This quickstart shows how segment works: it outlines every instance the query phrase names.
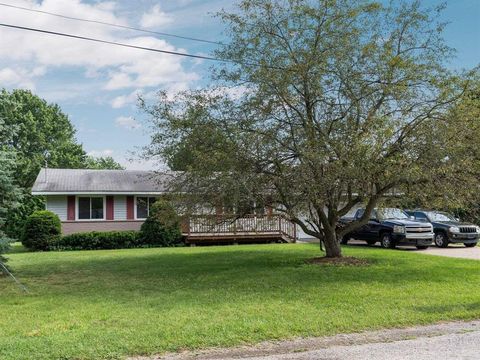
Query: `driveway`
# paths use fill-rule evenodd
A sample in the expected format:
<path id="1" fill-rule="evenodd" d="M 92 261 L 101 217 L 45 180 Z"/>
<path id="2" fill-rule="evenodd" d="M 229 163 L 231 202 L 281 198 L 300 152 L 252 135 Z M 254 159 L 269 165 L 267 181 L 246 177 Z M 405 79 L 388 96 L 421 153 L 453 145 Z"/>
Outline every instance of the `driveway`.
<path id="1" fill-rule="evenodd" d="M 343 334 L 327 337 L 312 338 L 273 342 L 266 342 L 253 346 L 245 346 L 227 349 L 216 349 L 194 352 L 187 351 L 182 353 L 170 354 L 159 357 L 138 357 L 134 360 L 161 360 L 230 360 L 239 359 L 262 360 L 308 360 L 313 359 L 320 360 L 324 359 L 333 360 L 353 359 L 358 360 L 416 360 L 479 359 L 480 327 L 480 320 L 467 322 L 448 322 L 427 326 L 421 326 L 399 329 L 390 329 L 352 334 Z"/>
<path id="2" fill-rule="evenodd" d="M 440 248 L 433 246 L 429 247 L 426 251 L 421 251 L 422 254 L 436 255 L 449 257 L 471 259 L 480 260 L 480 247 L 478 246 L 471 248 L 467 248 L 462 245 L 450 245 L 446 248 Z"/>
<path id="3" fill-rule="evenodd" d="M 409 251 L 413 251 L 422 254 L 442 256 L 448 257 L 469 259 L 480 260 L 480 245 L 472 248 L 467 248 L 462 244 L 451 244 L 446 248 L 439 248 L 434 245 L 425 250 L 418 250 L 414 247 L 398 247 L 399 250 Z M 350 240 L 348 245 L 355 246 L 362 246 L 369 247 L 365 241 L 355 240 Z M 300 242 L 319 242 L 317 241 L 307 239 L 305 240 L 301 240 Z M 379 242 L 374 247 L 380 247 Z"/>

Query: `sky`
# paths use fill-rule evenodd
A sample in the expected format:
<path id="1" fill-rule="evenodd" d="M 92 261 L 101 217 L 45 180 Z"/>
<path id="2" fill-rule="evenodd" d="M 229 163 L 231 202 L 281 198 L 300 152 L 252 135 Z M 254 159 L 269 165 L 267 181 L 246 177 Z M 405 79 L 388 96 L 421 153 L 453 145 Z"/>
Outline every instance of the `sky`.
<path id="1" fill-rule="evenodd" d="M 90 156 L 111 156 L 128 169 L 154 169 L 159 163 L 140 161 L 135 154 L 138 148 L 149 143 L 149 135 L 145 117 L 136 106 L 137 95 L 141 94 L 147 99 L 154 100 L 155 93 L 160 89 L 172 94 L 178 91 L 208 86 L 211 61 L 186 58 L 70 39 L 0 27 L 0 88 L 12 89 L 17 88 L 29 89 L 49 102 L 58 104 L 69 117 L 77 130 L 76 137 Z M 232 10 L 234 1 L 208 0 L 116 0 L 0 0 L 0 4 L 8 4 L 76 17 L 215 41 L 224 40 L 222 23 L 212 15 L 221 9 Z M 102 25 L 76 21 L 0 6 L 0 23 L 32 27 L 142 46 L 200 55 L 208 55 L 215 49 L 215 45 L 170 37 L 130 31 Z M 448 0 L 441 19 L 449 23 L 444 34 L 447 44 L 457 50 L 456 58 L 448 65 L 453 69 L 472 68 L 480 63 L 480 0 Z M 421 0 L 422 5 L 433 6 L 446 2 L 442 0 Z"/>

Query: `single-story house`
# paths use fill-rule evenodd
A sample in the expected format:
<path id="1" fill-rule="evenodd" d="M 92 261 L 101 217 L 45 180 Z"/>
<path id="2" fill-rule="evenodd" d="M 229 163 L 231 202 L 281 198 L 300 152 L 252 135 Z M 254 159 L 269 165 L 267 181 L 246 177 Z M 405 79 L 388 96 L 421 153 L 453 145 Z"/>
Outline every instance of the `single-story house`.
<path id="1" fill-rule="evenodd" d="M 147 171 L 116 170 L 66 169 L 49 169 L 40 170 L 32 189 L 32 195 L 44 196 L 46 200 L 46 209 L 58 215 L 62 224 L 62 234 L 68 234 L 92 231 L 107 231 L 138 230 L 149 215 L 150 208 L 156 199 L 168 193 L 169 182 L 175 174 L 171 172 L 155 173 Z M 207 242 L 275 241 L 295 241 L 297 237 L 297 227 L 282 215 L 273 213 L 268 209 L 260 214 L 253 214 L 233 219 L 217 207 L 211 214 L 200 214 L 192 216 L 184 216 L 182 220 L 182 231 L 188 243 Z"/>

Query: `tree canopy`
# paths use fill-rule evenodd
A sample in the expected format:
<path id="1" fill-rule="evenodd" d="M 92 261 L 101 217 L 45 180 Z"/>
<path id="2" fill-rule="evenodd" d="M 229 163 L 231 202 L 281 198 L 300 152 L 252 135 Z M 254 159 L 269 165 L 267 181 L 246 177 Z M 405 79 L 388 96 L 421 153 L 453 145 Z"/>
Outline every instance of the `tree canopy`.
<path id="1" fill-rule="evenodd" d="M 114 160 L 111 156 L 103 157 L 97 157 L 87 156 L 84 163 L 84 167 L 88 169 L 101 169 L 118 170 L 122 170 L 125 168 L 124 167 Z"/>
<path id="2" fill-rule="evenodd" d="M 395 189 L 422 184 L 441 184 L 443 189 L 458 183 L 453 177 L 459 165 L 453 161 L 460 142 L 451 135 L 454 128 L 448 114 L 469 87 L 468 75 L 453 74 L 444 64 L 453 54 L 442 38 L 443 24 L 438 21 L 440 8 L 424 9 L 419 2 L 396 2 L 389 5 L 371 1 L 323 0 L 316 2 L 301 0 L 243 0 L 235 13 L 221 12 L 218 16 L 225 22 L 230 41 L 215 54 L 229 62 L 214 69 L 214 89 L 185 92 L 172 99 L 161 93 L 156 104 L 142 107 L 151 115 L 154 134 L 145 156 L 162 155 L 169 163 L 189 149 L 188 156 L 193 157 L 181 178 L 181 186 L 208 199 L 247 198 L 269 203 L 279 211 L 284 212 L 308 234 L 322 240 L 328 257 L 342 256 L 338 238 L 367 222 L 372 209 Z M 367 208 L 361 220 L 341 229 L 337 228 L 338 219 L 360 203 Z M 212 132 L 221 133 L 226 142 L 207 141 Z M 466 131 L 469 125 L 462 117 L 454 126 Z M 229 96 L 229 88 L 244 89 L 240 96 Z M 463 152 L 465 164 L 475 160 Z M 461 181 L 471 181 L 474 176 L 464 176 Z"/>
<path id="3" fill-rule="evenodd" d="M 5 222 L 8 211 L 16 207 L 21 195 L 20 188 L 16 185 L 14 180 L 15 158 L 16 155 L 14 150 L 4 144 L 0 146 L 0 262 L 4 262 L 5 258 L 1 256 L 8 248 L 11 241 L 3 231 L 3 227 Z M 0 133 L 15 132 L 12 127 L 9 128 L 5 126 L 4 122 L 0 118 Z"/>
<path id="4" fill-rule="evenodd" d="M 24 219 L 34 211 L 43 208 L 43 199 L 30 196 L 30 190 L 41 168 L 48 162 L 48 166 L 54 168 L 83 168 L 106 169 L 119 169 L 123 167 L 111 158 L 94 158 L 87 156 L 82 145 L 75 139 L 75 130 L 68 117 L 57 104 L 50 104 L 27 90 L 0 90 L 0 120 L 4 126 L 0 132 L 0 148 L 7 148 L 15 154 L 13 163 L 9 173 L 13 176 L 12 180 L 21 190 L 23 194 L 21 202 L 15 208 L 8 211 L 6 224 L 3 226 L 3 230 L 12 237 L 20 235 Z"/>

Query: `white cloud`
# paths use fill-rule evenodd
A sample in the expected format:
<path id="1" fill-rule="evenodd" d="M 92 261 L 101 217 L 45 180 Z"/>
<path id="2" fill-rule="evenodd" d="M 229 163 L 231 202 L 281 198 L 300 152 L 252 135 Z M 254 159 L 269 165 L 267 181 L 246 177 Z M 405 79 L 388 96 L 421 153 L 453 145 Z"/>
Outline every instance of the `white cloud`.
<path id="1" fill-rule="evenodd" d="M 111 102 L 111 106 L 114 108 L 121 108 L 134 103 L 136 102 L 139 94 L 140 93 L 136 90 L 129 94 L 117 96 Z"/>
<path id="2" fill-rule="evenodd" d="M 34 63 L 45 71 L 58 68 L 67 69 L 85 69 L 85 77 L 103 81 L 104 90 L 155 87 L 168 88 L 179 82 L 183 87 L 198 79 L 198 75 L 191 71 L 187 71 L 183 65 L 184 59 L 177 56 L 66 38 L 14 29 L 0 28 L 0 58 L 2 62 L 15 63 Z M 90 37 L 145 47 L 175 51 L 187 52 L 186 50 L 177 48 L 166 41 L 152 36 L 139 36 L 135 37 L 121 29 L 95 24 L 90 24 L 46 15 L 27 12 L 9 8 L 0 10 L 0 22 Z M 105 2 L 85 3 L 79 0 L 45 0 L 40 3 L 32 0 L 19 0 L 13 4 L 38 10 L 66 14 L 73 14 L 77 17 L 113 23 L 128 25 L 128 21 L 116 15 L 114 2 Z M 33 86 L 33 78 L 40 75 L 32 74 L 23 85 Z M 22 76 L 16 78 L 11 74 L 2 74 L 18 83 Z M 151 15 L 164 13 L 154 7 Z M 98 89 L 97 85 L 91 88 Z"/>
<path id="3" fill-rule="evenodd" d="M 88 156 L 97 157 L 103 157 L 112 156 L 114 153 L 114 151 L 110 149 L 105 149 L 103 150 L 93 150 L 88 152 L 87 154 Z"/>
<path id="4" fill-rule="evenodd" d="M 169 24 L 173 22 L 173 18 L 169 15 L 161 10 L 160 6 L 157 3 L 148 13 L 144 13 L 140 21 L 140 26 L 147 28 L 158 28 L 165 25 Z"/>
<path id="5" fill-rule="evenodd" d="M 141 126 L 141 124 L 132 117 L 130 115 L 129 117 L 125 116 L 121 116 L 115 119 L 115 121 L 116 125 L 127 129 L 134 129 L 132 130 L 139 129 Z"/>
<path id="6" fill-rule="evenodd" d="M 150 91 L 146 92 L 141 90 L 142 89 L 138 89 L 128 94 L 118 96 L 114 98 L 110 103 L 112 107 L 116 109 L 124 107 L 128 105 L 135 105 L 140 95 L 144 99 L 150 100 L 154 98 L 157 92 L 155 91 Z M 169 91 L 174 92 L 180 89 L 185 90 L 185 84 L 179 84 L 175 83 L 175 86 L 170 86 L 168 89 Z"/>
<path id="7" fill-rule="evenodd" d="M 45 67 L 36 67 L 31 70 L 23 67 L 6 67 L 4 68 L 0 68 L 0 83 L 4 86 L 9 86 L 26 89 L 33 90 L 35 89 L 34 79 L 41 76 L 45 74 Z"/>

